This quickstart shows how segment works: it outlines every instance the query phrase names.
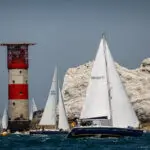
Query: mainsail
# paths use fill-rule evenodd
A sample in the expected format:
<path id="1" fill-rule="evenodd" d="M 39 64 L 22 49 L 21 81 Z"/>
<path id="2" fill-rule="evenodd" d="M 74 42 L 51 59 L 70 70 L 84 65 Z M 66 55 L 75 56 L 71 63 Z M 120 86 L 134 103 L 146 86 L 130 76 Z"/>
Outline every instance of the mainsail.
<path id="1" fill-rule="evenodd" d="M 109 100 L 108 89 L 107 80 L 106 67 L 106 63 L 104 51 L 103 38 L 100 43 L 98 51 L 94 62 L 91 74 L 91 76 L 88 87 L 87 88 L 85 102 L 84 100 L 83 106 L 80 117 L 80 119 L 101 118 L 106 118 L 110 119 L 110 115 Z"/>
<path id="2" fill-rule="evenodd" d="M 2 129 L 7 129 L 8 125 L 8 118 L 7 109 L 5 108 L 3 113 L 2 122 Z"/>
<path id="3" fill-rule="evenodd" d="M 69 126 L 68 121 L 66 114 L 65 108 L 62 96 L 60 89 L 60 87 L 58 88 L 59 94 L 59 108 L 58 106 L 59 111 L 59 115 L 58 128 L 61 129 L 65 130 L 69 130 Z"/>
<path id="4" fill-rule="evenodd" d="M 54 73 L 51 87 L 48 97 L 46 105 L 41 119 L 39 125 L 56 125 L 56 113 L 57 97 L 57 69 L 56 67 Z"/>

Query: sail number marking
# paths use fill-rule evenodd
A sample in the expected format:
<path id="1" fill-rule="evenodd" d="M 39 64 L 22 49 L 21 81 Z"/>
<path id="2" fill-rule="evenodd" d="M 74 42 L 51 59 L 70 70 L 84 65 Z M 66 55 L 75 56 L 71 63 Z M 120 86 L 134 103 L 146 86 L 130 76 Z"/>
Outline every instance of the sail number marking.
<path id="1" fill-rule="evenodd" d="M 92 76 L 91 79 L 104 79 L 106 77 L 102 76 Z"/>
<path id="2" fill-rule="evenodd" d="M 56 95 L 56 91 L 52 90 L 54 91 L 51 91 L 51 95 Z"/>

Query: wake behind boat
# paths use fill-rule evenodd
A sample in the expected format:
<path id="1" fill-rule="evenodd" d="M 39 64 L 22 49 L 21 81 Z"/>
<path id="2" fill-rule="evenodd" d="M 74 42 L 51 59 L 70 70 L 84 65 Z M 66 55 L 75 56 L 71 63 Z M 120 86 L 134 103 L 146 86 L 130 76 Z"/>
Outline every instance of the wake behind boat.
<path id="1" fill-rule="evenodd" d="M 70 130 L 66 113 L 62 96 L 58 82 L 57 75 L 57 68 L 55 68 L 53 79 L 51 87 L 48 98 L 43 114 L 41 119 L 39 123 L 39 126 L 42 128 L 39 130 L 30 130 L 30 134 L 68 134 L 69 130 Z M 57 116 L 56 111 L 57 105 L 58 107 L 59 114 L 58 123 L 57 120 Z M 58 95 L 58 106 L 57 104 L 57 94 Z"/>
<path id="2" fill-rule="evenodd" d="M 113 57 L 112 57 L 106 40 L 104 36 L 103 36 L 100 42 L 99 48 L 94 62 L 88 87 L 87 86 L 86 96 L 81 113 L 80 118 L 80 122 L 87 120 L 91 122 L 91 126 L 81 126 L 73 128 L 68 135 L 69 139 L 70 137 L 97 136 L 103 137 L 107 136 L 111 137 L 116 136 L 114 137 L 127 136 L 140 136 L 143 134 L 143 130 L 138 130 L 139 124 L 140 124 L 126 93 L 114 64 Z"/>

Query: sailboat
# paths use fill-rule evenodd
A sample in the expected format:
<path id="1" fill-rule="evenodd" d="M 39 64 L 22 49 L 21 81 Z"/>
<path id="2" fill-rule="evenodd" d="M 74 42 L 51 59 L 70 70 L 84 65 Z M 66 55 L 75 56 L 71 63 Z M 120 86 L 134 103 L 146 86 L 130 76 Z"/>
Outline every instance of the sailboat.
<path id="1" fill-rule="evenodd" d="M 113 136 L 117 137 L 124 136 L 141 136 L 143 133 L 143 131 L 138 129 L 139 125 L 139 121 L 131 104 L 125 90 L 115 66 L 114 61 L 109 49 L 106 39 L 105 40 L 104 34 L 101 40 L 97 54 L 95 59 L 91 73 L 91 77 L 87 88 L 86 95 L 80 116 L 80 122 L 85 121 L 90 121 L 90 126 L 86 126 L 78 125 L 80 127 L 74 127 L 68 135 L 68 137 L 73 137 L 92 136 L 109 137 Z"/>
<path id="2" fill-rule="evenodd" d="M 34 112 L 38 111 L 37 106 L 36 106 L 34 98 L 32 98 L 31 106 L 30 110 L 30 114 L 29 119 L 32 120 L 33 118 L 33 116 Z"/>
<path id="3" fill-rule="evenodd" d="M 8 125 L 8 118 L 7 109 L 5 107 L 2 118 L 2 123 L 1 121 L 2 125 L 2 129 L 5 130 L 7 129 Z"/>
<path id="4" fill-rule="evenodd" d="M 1 126 L 2 130 L 1 131 L 0 136 L 6 136 L 10 133 L 8 129 L 7 131 L 8 125 L 8 117 L 7 110 L 5 107 L 3 114 L 1 122 Z"/>
<path id="5" fill-rule="evenodd" d="M 62 96 L 58 82 L 57 75 L 57 69 L 56 67 L 54 73 L 51 88 L 48 97 L 46 105 L 41 119 L 39 123 L 39 126 L 42 127 L 42 131 L 31 131 L 30 134 L 63 134 L 68 133 L 70 129 L 69 128 L 68 120 L 66 114 L 66 113 Z M 57 122 L 57 119 L 57 108 L 58 106 L 59 118 Z"/>

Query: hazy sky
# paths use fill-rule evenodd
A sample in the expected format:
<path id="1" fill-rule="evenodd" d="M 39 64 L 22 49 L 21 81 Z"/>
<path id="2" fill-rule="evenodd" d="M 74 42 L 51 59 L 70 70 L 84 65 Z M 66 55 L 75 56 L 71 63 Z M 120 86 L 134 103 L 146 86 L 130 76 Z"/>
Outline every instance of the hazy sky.
<path id="1" fill-rule="evenodd" d="M 150 56 L 150 0 L 11 0 L 0 0 L 0 42 L 35 42 L 38 44 L 29 48 L 30 54 L 29 82 L 29 88 L 30 98 L 35 96 L 35 100 L 39 108 L 44 107 L 49 90 L 55 64 L 57 63 L 59 67 L 60 79 L 63 80 L 63 75 L 69 67 L 77 66 L 95 58 L 102 32 L 105 32 L 110 49 L 115 60 L 125 67 L 132 68 L 138 67 L 143 59 Z M 6 60 L 6 47 L 0 47 L 0 112 L 2 112 L 7 102 L 8 96 L 7 92 L 8 92 L 7 88 L 8 80 Z"/>

